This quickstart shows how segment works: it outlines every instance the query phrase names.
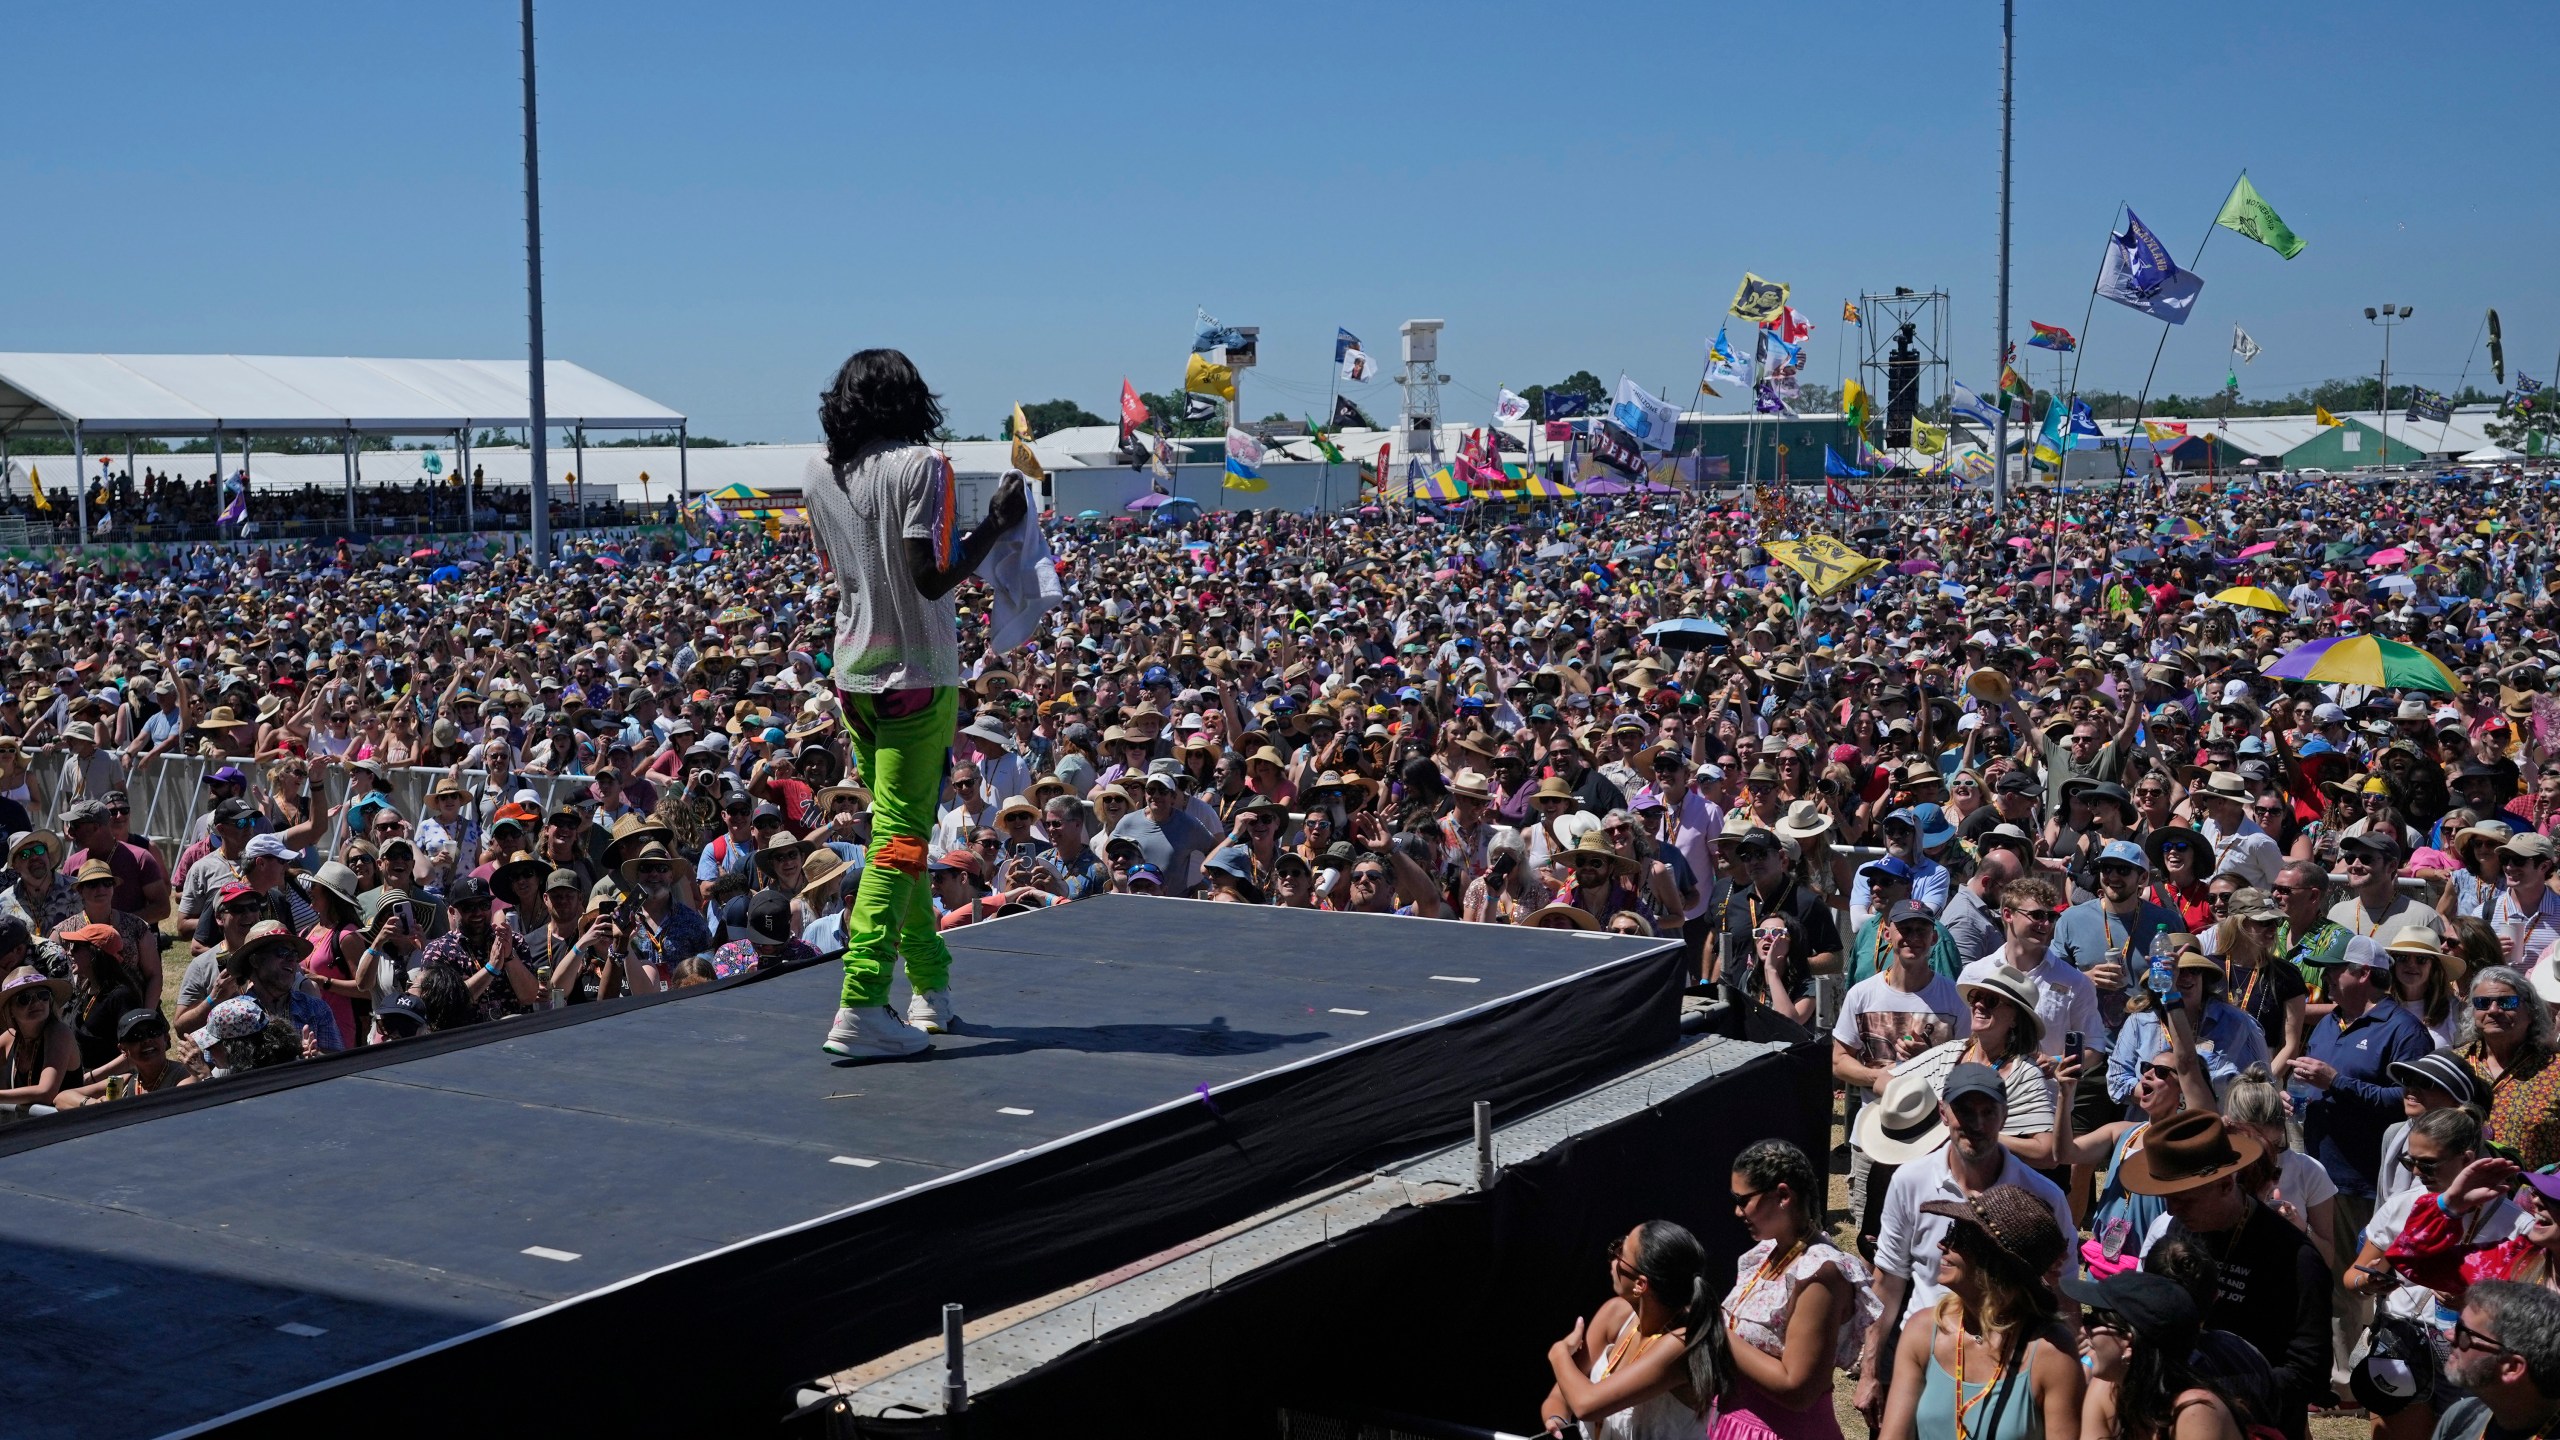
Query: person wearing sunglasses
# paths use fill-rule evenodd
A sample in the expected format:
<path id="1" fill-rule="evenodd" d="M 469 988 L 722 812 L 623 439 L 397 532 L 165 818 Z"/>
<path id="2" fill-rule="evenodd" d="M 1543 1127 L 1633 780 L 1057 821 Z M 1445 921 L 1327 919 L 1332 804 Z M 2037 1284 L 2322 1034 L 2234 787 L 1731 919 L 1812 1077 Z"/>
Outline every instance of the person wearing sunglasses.
<path id="1" fill-rule="evenodd" d="M 2486 1281 L 2470 1287 L 2451 1333 L 2451 1346 L 2446 1363 L 2447 1378 L 2470 1394 L 2447 1409 L 2436 1433 L 2445 1440 L 2521 1440 L 2560 1429 L 2560 1297 L 2547 1287 L 2504 1281 Z"/>
<path id="2" fill-rule="evenodd" d="M 2119 1104 L 2130 1104 L 2140 1060 L 2156 1054 L 2172 1013 L 2182 1016 L 2217 1093 L 2251 1066 L 2271 1062 L 2262 1027 L 2224 997 L 2225 974 L 2222 964 L 2199 949 L 2191 936 L 2164 936 L 2175 957 L 2164 978 L 2147 967 L 2141 992 L 2128 1002 L 2126 1021 L 2116 1035 L 2107 1073 L 2109 1096 Z"/>
<path id="3" fill-rule="evenodd" d="M 2062 1278 L 2062 1294 L 2085 1307 L 2080 1328 L 2080 1351 L 2089 1379 L 2081 1413 L 2082 1434 L 2135 1440 L 2239 1440 L 2244 1431 L 2228 1400 L 2194 1371 L 2190 1362 L 2203 1326 L 2198 1308 L 2185 1290 L 2170 1278 L 2135 1271 L 2102 1279 Z"/>
<path id="4" fill-rule="evenodd" d="M 2553 1009 L 2525 973 L 2510 966 L 2492 966 L 2472 977 L 2467 1004 L 2470 1039 L 2461 1052 L 2488 1086 L 2488 1132 L 2491 1140 L 2512 1150 L 2528 1169 L 2560 1163 L 2560 1063 L 2555 1063 Z"/>
<path id="5" fill-rule="evenodd" d="M 1733 1211 L 1755 1243 L 1735 1261 L 1733 1285 L 1723 1300 L 1723 1315 L 1735 1380 L 1720 1409 L 1733 1434 L 1765 1434 L 1799 1440 L 1830 1440 L 1841 1433 L 1829 1406 L 1841 1354 L 1855 1354 L 1882 1313 L 1869 1270 L 1860 1258 L 1829 1243 L 1819 1220 L 1818 1178 L 1810 1161 L 1793 1143 L 1774 1139 L 1755 1142 L 1735 1158 L 1730 1176 Z"/>

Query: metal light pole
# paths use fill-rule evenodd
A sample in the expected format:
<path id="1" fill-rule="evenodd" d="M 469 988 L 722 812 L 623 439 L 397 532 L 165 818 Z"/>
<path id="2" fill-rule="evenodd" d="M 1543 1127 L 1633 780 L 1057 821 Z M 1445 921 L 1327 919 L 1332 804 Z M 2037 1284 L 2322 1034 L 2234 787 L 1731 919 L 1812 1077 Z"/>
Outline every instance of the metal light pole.
<path id="1" fill-rule="evenodd" d="M 2377 309 L 2367 306 L 2364 313 L 2369 322 L 2382 328 L 2384 335 L 2384 344 L 2378 401 L 2382 438 L 2382 453 L 2377 462 L 2387 465 L 2389 461 L 2388 447 L 2390 348 L 2392 330 L 2413 314 L 2413 306 L 2386 304 Z"/>
<path id="2" fill-rule="evenodd" d="M 548 512 L 545 373 L 541 264 L 533 0 L 522 0 L 526 227 L 529 340 L 528 428 L 531 454 L 530 543 L 536 570 L 547 569 L 550 562 L 550 529 Z"/>
<path id="3" fill-rule="evenodd" d="M 2010 315 L 2011 180 L 2013 144 L 2013 64 L 2015 0 L 2002 0 L 2003 24 L 2001 111 L 2001 150 L 1997 293 L 1997 338 L 1995 375 L 2005 375 Z M 1994 519 L 2005 518 L 2008 478 L 2008 400 L 2004 394 L 1995 426 L 1995 465 L 1992 504 Z"/>

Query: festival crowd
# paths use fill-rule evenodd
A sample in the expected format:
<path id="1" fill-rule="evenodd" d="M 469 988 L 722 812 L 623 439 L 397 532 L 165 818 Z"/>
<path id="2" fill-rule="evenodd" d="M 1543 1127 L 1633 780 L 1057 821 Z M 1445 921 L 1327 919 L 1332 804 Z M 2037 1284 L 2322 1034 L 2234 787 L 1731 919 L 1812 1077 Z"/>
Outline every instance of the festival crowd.
<path id="1" fill-rule="evenodd" d="M 1546 1425 L 1557 1433 L 1831 1440 L 1836 1378 L 1855 1373 L 1855 1408 L 1889 1440 L 2295 1437 L 2315 1409 L 2361 1404 L 2384 1440 L 2548 1440 L 2560 1411 L 2560 1073 L 2552 1061 L 2560 780 L 2551 506 L 2515 484 L 2281 483 L 2024 496 L 1995 521 L 1976 492 L 1914 487 L 1860 517 L 1727 511 L 1693 499 L 1516 511 L 1409 507 L 1044 521 L 1067 598 L 991 654 L 1002 613 L 980 585 L 957 590 L 963 686 L 922 869 L 941 931 L 1108 893 L 1677 937 L 1698 1001 L 1766 1005 L 1820 1034 L 1854 1106 L 1847 1224 L 1827 1230 L 1829 1159 L 1765 1141 L 1736 1160 L 1731 1202 L 1756 1243 L 1731 1266 L 1669 1221 L 1637 1226 L 1608 1255 L 1609 1302 L 1555 1347 Z M 0 565 L 0 828 L 0 1102 L 28 1120 L 362 1048 L 840 956 L 875 817 L 839 691 L 838 579 L 798 528 L 603 553 L 574 537 L 549 572 L 506 558 L 432 582 L 433 560 L 280 545 L 151 567 Z M 1841 534 L 1881 567 L 1807 579 L 1766 547 L 1815 530 Z M 2272 678 L 2301 644 L 2378 637 L 2374 675 Z M 182 830 L 137 834 L 135 805 L 186 759 L 204 774 Z M 940 988 L 905 1011 L 925 1031 L 951 1022 Z M 2271 607 L 2213 601 L 2232 585 L 2268 590 Z"/>

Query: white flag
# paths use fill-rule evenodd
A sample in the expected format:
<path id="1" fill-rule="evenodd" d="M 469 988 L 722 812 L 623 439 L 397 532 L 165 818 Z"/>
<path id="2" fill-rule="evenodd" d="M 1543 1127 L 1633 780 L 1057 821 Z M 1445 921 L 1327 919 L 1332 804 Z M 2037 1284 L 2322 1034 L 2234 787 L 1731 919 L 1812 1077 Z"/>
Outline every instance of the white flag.
<path id="1" fill-rule="evenodd" d="M 2234 329 L 2233 349 L 2243 364 L 2253 361 L 2260 352 L 2260 346 L 2236 323 Z"/>
<path id="2" fill-rule="evenodd" d="M 1644 448 L 1667 451 L 1673 448 L 1679 411 L 1676 407 L 1660 401 L 1622 373 L 1615 392 L 1609 418 Z"/>
<path id="3" fill-rule="evenodd" d="M 1369 354 L 1356 348 L 1345 348 L 1341 363 L 1341 375 L 1344 380 L 1356 383 L 1365 383 L 1377 377 L 1378 364 Z"/>
<path id="4" fill-rule="evenodd" d="M 1230 427 L 1226 433 L 1226 452 L 1229 459 L 1239 461 L 1249 466 L 1259 468 L 1266 456 L 1266 446 L 1262 440 L 1246 431 Z"/>
<path id="5" fill-rule="evenodd" d="M 1530 406 L 1524 398 L 1505 388 L 1499 388 L 1493 412 L 1496 423 L 1509 423 L 1526 418 Z"/>

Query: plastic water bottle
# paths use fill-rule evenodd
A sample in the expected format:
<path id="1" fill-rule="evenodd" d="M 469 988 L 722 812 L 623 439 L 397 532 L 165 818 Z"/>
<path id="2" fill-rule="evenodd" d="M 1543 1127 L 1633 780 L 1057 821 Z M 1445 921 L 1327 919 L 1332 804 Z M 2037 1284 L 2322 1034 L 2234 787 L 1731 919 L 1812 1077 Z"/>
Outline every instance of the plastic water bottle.
<path id="1" fill-rule="evenodd" d="M 2170 951 L 2167 941 L 2167 932 L 2156 932 L 2149 943 L 2147 984 L 2155 996 L 2165 1001 L 2176 993 L 2175 957 Z"/>

